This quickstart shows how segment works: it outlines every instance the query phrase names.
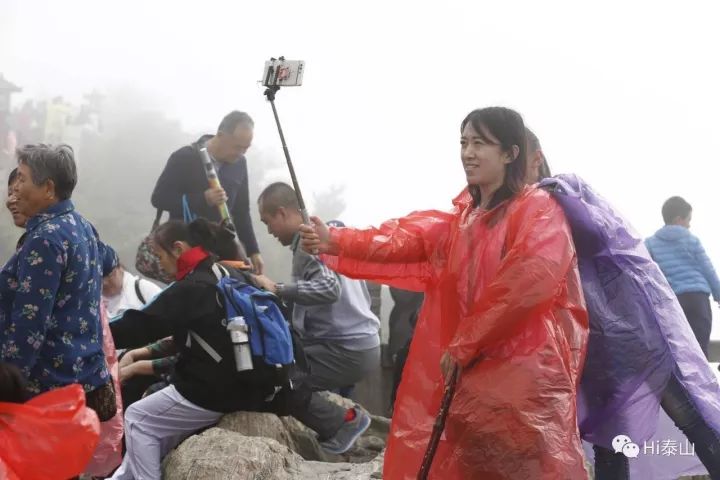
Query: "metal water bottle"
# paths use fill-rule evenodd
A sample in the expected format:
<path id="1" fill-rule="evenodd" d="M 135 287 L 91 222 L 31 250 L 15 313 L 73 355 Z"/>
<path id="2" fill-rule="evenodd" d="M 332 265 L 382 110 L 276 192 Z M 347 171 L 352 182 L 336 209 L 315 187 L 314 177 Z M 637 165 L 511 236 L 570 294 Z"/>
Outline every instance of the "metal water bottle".
<path id="1" fill-rule="evenodd" d="M 249 341 L 249 328 L 242 316 L 230 318 L 228 323 L 227 328 L 230 333 L 231 341 L 232 341 L 237 372 L 240 372 L 254 369 L 253 364 L 250 344 Z"/>

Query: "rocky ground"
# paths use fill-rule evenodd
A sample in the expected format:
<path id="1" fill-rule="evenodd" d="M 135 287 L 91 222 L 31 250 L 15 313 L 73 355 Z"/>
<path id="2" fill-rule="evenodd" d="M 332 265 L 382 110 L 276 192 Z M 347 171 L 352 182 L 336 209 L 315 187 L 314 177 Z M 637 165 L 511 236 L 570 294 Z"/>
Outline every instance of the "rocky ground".
<path id="1" fill-rule="evenodd" d="M 313 432 L 292 417 L 278 417 L 272 414 L 244 412 L 237 412 L 223 417 L 217 426 L 189 438 L 167 456 L 164 465 L 165 478 L 169 480 L 285 480 L 305 479 L 310 480 L 370 480 L 381 479 L 385 444 L 390 424 L 388 418 L 373 416 L 370 427 L 349 452 L 340 456 L 328 454 L 321 449 Z M 349 407 L 351 402 L 336 395 L 328 394 L 332 400 Z M 708 476 L 684 477 L 680 480 L 710 480 Z M 586 462 L 592 480 L 592 463 Z"/>
<path id="2" fill-rule="evenodd" d="M 167 456 L 164 465 L 165 478 L 169 480 L 188 480 L 192 479 L 215 480 L 275 480 L 298 479 L 321 480 L 360 480 L 381 478 L 383 455 L 386 437 L 389 431 L 389 419 L 373 416 L 371 426 L 348 453 L 339 456 L 328 454 L 321 449 L 313 432 L 292 417 L 278 417 L 272 414 L 244 412 L 237 412 L 223 417 L 217 426 L 189 438 Z M 347 406 L 347 400 L 331 395 L 334 401 Z"/>

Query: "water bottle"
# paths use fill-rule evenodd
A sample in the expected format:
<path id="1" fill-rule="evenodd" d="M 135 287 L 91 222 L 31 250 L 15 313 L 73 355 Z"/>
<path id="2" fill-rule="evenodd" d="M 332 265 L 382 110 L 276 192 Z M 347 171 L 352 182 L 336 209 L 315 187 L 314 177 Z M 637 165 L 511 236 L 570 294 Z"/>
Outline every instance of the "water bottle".
<path id="1" fill-rule="evenodd" d="M 237 372 L 240 372 L 254 369 L 253 364 L 249 339 L 249 330 L 244 318 L 240 316 L 231 318 L 228 323 L 227 328 L 230 333 L 231 341 L 232 341 Z"/>

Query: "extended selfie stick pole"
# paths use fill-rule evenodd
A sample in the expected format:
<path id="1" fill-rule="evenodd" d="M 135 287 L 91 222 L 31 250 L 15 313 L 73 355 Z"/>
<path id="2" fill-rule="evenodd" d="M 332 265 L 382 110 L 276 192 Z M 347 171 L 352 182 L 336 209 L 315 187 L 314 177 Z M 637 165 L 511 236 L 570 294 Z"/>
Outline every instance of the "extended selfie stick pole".
<path id="1" fill-rule="evenodd" d="M 301 192 L 283 133 L 274 101 L 276 92 L 281 88 L 277 85 L 271 85 L 272 76 L 274 75 L 274 69 L 271 67 L 268 71 L 265 84 L 269 85 L 264 93 L 271 105 L 278 130 L 287 164 L 291 177 L 292 182 L 297 198 L 300 211 L 304 224 L 311 225 L 308 214 Z"/>

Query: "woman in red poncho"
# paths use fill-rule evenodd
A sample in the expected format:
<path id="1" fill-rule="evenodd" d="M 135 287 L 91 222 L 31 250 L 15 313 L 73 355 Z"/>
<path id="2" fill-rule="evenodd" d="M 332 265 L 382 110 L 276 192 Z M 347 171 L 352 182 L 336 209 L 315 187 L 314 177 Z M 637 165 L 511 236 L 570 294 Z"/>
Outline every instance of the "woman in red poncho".
<path id="1" fill-rule="evenodd" d="M 349 277 L 369 279 L 402 288 L 427 292 L 415 333 L 394 409 L 393 423 L 385 458 L 384 479 L 416 479 L 441 402 L 445 378 L 456 364 L 461 371 L 442 437 L 429 476 L 434 479 L 587 479 L 577 426 L 575 399 L 587 341 L 588 323 L 571 234 L 561 207 L 544 191 L 524 186 L 526 158 L 524 124 L 519 114 L 506 108 L 495 107 L 472 111 L 461 123 L 461 158 L 469 186 L 454 200 L 452 212 L 425 211 L 387 222 L 377 229 L 328 228 L 314 217 L 314 227 L 302 227 L 304 249 L 321 252 L 329 266 Z"/>

